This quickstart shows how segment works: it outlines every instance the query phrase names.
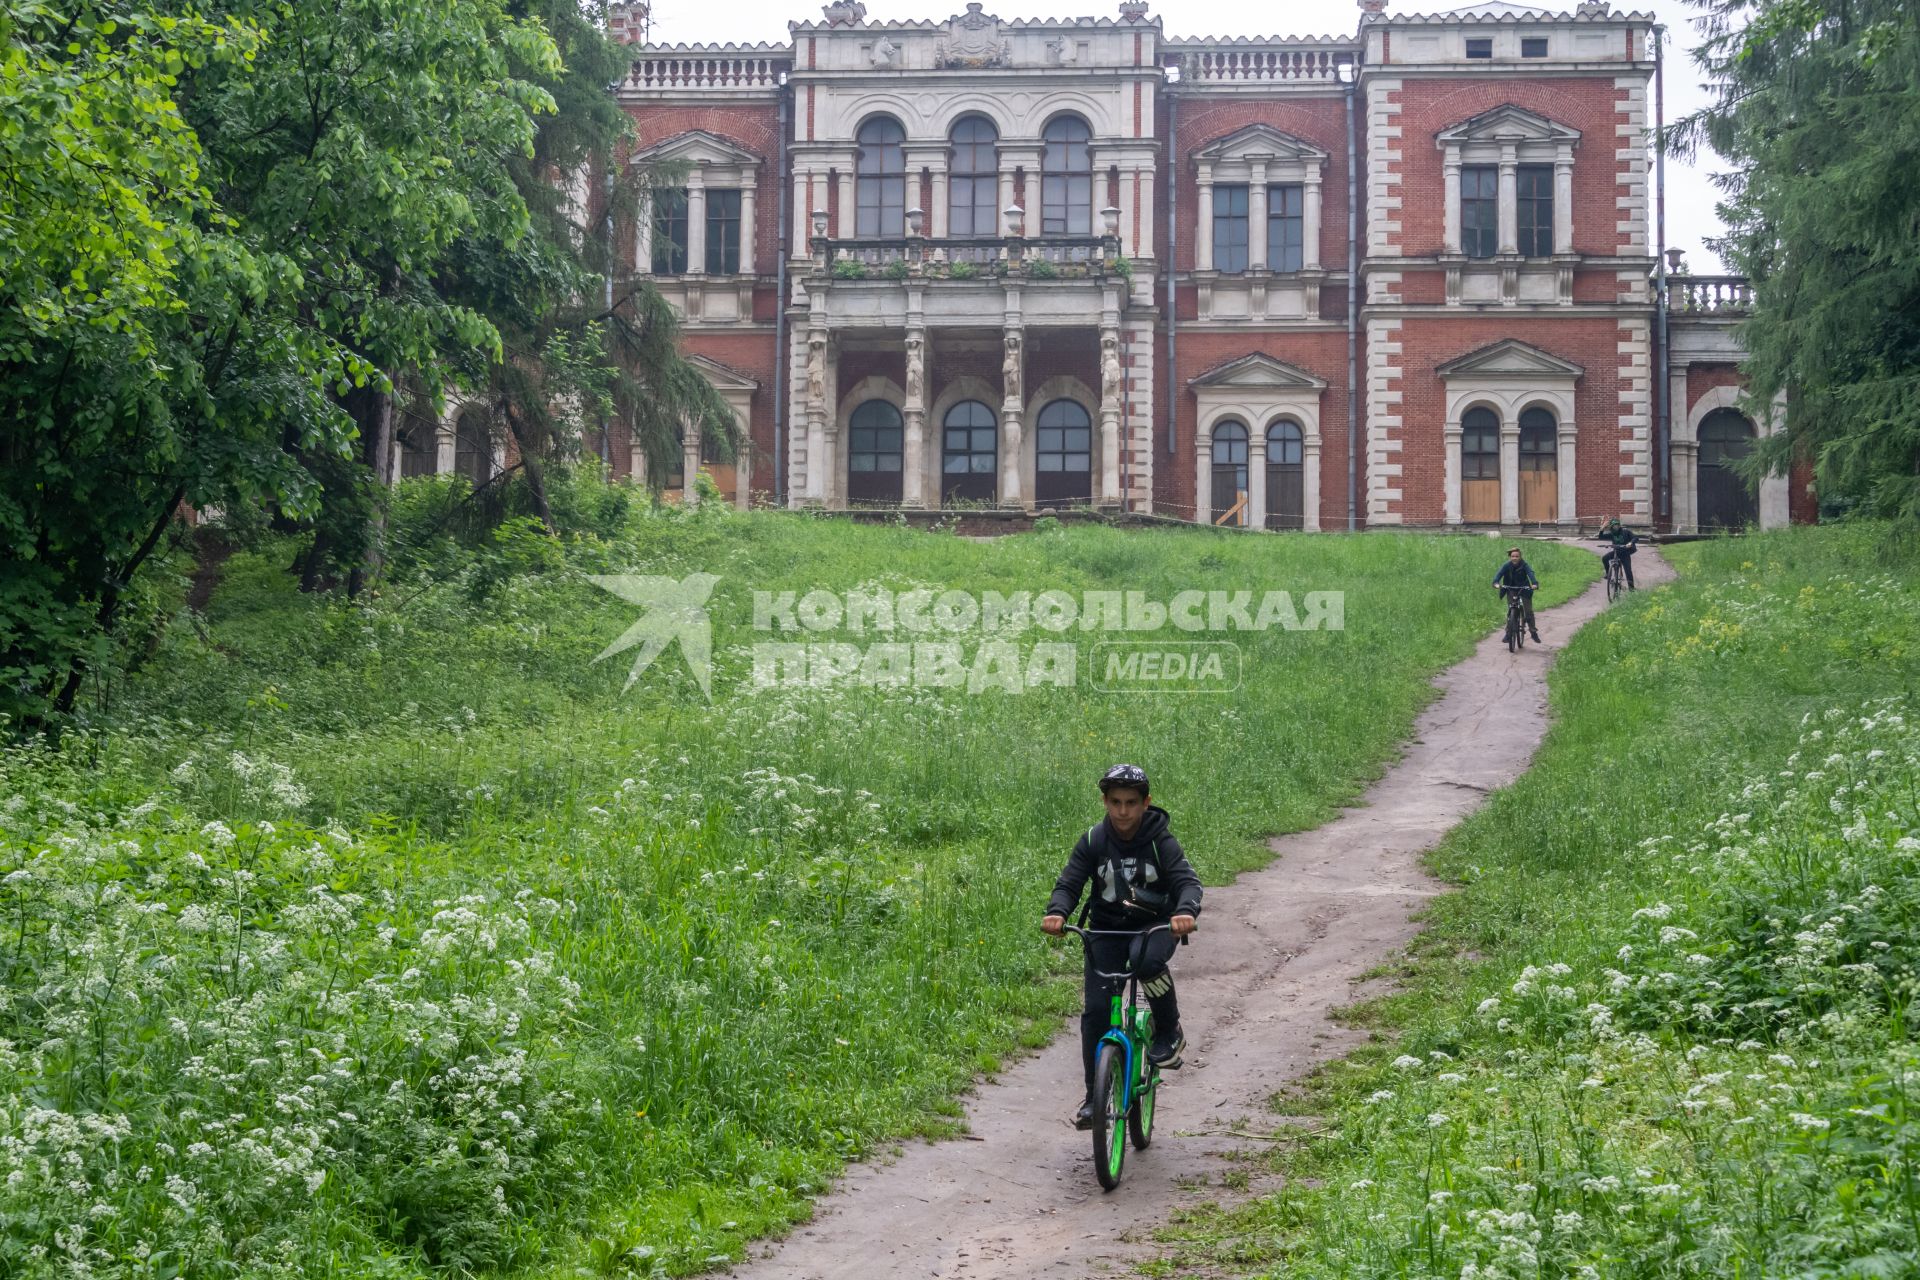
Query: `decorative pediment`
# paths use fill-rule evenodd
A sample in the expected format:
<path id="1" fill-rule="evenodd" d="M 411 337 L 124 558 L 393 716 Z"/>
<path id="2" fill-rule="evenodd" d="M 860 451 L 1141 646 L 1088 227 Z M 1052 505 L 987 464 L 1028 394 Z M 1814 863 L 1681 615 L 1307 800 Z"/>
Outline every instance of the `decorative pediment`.
<path id="1" fill-rule="evenodd" d="M 964 14 L 954 16 L 948 23 L 946 36 L 936 43 L 935 66 L 943 68 L 963 68 L 976 69 L 1009 66 L 1011 61 L 1011 44 L 1003 37 L 1000 18 L 983 13 L 983 3 L 970 0 Z"/>
<path id="2" fill-rule="evenodd" d="M 1326 381 L 1306 371 L 1264 354 L 1254 353 L 1227 362 L 1193 378 L 1189 385 L 1195 388 L 1228 389 L 1254 388 L 1267 390 L 1322 391 L 1328 385 Z"/>
<path id="3" fill-rule="evenodd" d="M 1439 365 L 1436 372 L 1444 379 L 1483 379 L 1504 378 L 1573 380 L 1585 375 L 1583 367 L 1518 340 L 1507 339 L 1476 350 Z"/>
<path id="4" fill-rule="evenodd" d="M 761 163 L 760 157 L 725 138 L 711 132 L 696 129 L 668 138 L 643 149 L 632 157 L 630 163 L 639 166 L 674 163 L 711 167 L 754 168 Z"/>
<path id="5" fill-rule="evenodd" d="M 1579 131 L 1513 104 L 1504 104 L 1442 130 L 1435 139 L 1441 148 L 1472 143 L 1516 143 L 1577 144 L 1582 136 Z"/>
<path id="6" fill-rule="evenodd" d="M 1265 124 L 1252 124 L 1215 140 L 1193 152 L 1195 160 L 1216 164 L 1242 162 L 1254 159 L 1273 159 L 1323 165 L 1327 158 L 1327 151 Z"/>
<path id="7" fill-rule="evenodd" d="M 753 378 L 717 361 L 699 354 L 686 354 L 683 359 L 694 368 L 723 396 L 730 392 L 750 393 L 759 390 L 759 383 Z"/>

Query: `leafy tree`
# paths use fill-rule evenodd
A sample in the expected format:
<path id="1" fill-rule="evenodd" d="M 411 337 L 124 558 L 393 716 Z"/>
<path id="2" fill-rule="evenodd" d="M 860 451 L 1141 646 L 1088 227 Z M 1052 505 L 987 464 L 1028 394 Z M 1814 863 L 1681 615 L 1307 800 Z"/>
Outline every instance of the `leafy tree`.
<path id="1" fill-rule="evenodd" d="M 1784 388 L 1790 397 L 1786 428 L 1756 450 L 1754 475 L 1810 456 L 1824 496 L 1850 498 L 1877 512 L 1920 520 L 1920 186 L 1912 176 L 1920 170 L 1920 7 L 1902 0 L 1697 0 L 1704 37 L 1694 60 L 1711 77 L 1715 103 L 1674 127 L 1673 141 L 1682 155 L 1708 144 L 1736 166 L 1723 181 L 1727 236 L 1715 246 L 1755 285 L 1754 311 L 1744 326 L 1750 398 L 1763 406 Z"/>

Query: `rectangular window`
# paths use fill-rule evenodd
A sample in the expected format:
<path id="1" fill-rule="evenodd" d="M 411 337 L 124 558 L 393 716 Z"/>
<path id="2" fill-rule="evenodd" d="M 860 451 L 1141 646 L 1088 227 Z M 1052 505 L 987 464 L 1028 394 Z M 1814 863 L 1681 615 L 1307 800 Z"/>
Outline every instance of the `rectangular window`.
<path id="1" fill-rule="evenodd" d="M 1046 235 L 1091 235 L 1092 179 L 1089 173 L 1046 173 L 1042 179 L 1043 201 L 1041 234 Z"/>
<path id="2" fill-rule="evenodd" d="M 998 175 L 988 174 L 983 176 L 953 176 L 950 181 L 950 205 L 948 235 L 955 237 L 992 237 L 998 235 L 998 219 L 996 207 Z"/>
<path id="3" fill-rule="evenodd" d="M 688 256 L 687 195 L 685 189 L 658 189 L 653 192 L 652 272 L 657 275 L 679 275 L 687 270 Z"/>
<path id="4" fill-rule="evenodd" d="M 857 198 L 856 235 L 864 238 L 896 237 L 904 234 L 905 179 L 903 174 L 881 175 L 863 175 L 858 176 L 856 190 Z"/>
<path id="5" fill-rule="evenodd" d="M 1223 272 L 1245 272 L 1249 267 L 1249 188 L 1244 185 L 1216 185 L 1213 190 L 1213 269 Z"/>
<path id="6" fill-rule="evenodd" d="M 1521 45 L 1521 54 L 1523 58 L 1544 58 L 1548 56 L 1548 40 L 1543 37 L 1522 38 Z"/>
<path id="7" fill-rule="evenodd" d="M 1467 38 L 1466 43 L 1466 58 L 1471 59 L 1492 59 L 1492 38 Z"/>
<path id="8" fill-rule="evenodd" d="M 705 271 L 710 274 L 735 274 L 740 271 L 741 227 L 741 193 L 737 190 L 709 190 L 706 194 L 706 218 Z"/>
<path id="9" fill-rule="evenodd" d="M 1517 169 L 1517 210 L 1518 250 L 1525 257 L 1548 257 L 1554 252 L 1553 224 L 1554 220 L 1553 196 L 1554 168 L 1550 165 L 1519 165 Z"/>
<path id="10" fill-rule="evenodd" d="M 1497 253 L 1498 244 L 1498 166 L 1464 166 L 1460 172 L 1461 251 L 1470 258 L 1491 258 Z"/>
<path id="11" fill-rule="evenodd" d="M 1303 186 L 1288 184 L 1268 187 L 1267 238 L 1267 261 L 1270 270 L 1277 272 L 1298 272 L 1303 267 Z"/>

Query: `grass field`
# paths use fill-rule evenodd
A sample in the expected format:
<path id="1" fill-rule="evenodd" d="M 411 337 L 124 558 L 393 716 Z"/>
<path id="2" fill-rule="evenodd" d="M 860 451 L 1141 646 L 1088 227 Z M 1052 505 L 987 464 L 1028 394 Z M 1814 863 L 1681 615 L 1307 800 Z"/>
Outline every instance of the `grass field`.
<path id="1" fill-rule="evenodd" d="M 1355 1012 L 1385 1034 L 1377 1051 L 1334 1069 L 1281 1108 L 1319 1117 L 1325 1127 L 1273 1156 L 1289 1187 L 1236 1212 L 1200 1211 L 1168 1231 L 1170 1273 L 1352 1278 L 1913 1276 L 1919 1240 L 1920 1060 L 1907 1019 L 1920 964 L 1920 574 L 1883 529 L 1854 525 L 1671 547 L 1679 584 L 1630 598 L 1577 637 L 1551 676 L 1556 722 L 1533 770 L 1455 832 L 1431 861 L 1460 890 L 1438 902 L 1403 993 Z"/>
<path id="2" fill-rule="evenodd" d="M 1011 1049 L 1046 1038 L 1077 995 L 1066 950 L 1039 944 L 1034 918 L 1069 843 L 1098 814 L 1091 779 L 1119 758 L 1145 764 L 1203 876 L 1214 883 L 1262 860 L 1261 836 L 1318 823 L 1375 775 L 1428 696 L 1427 679 L 1500 621 L 1487 541 L 1393 536 L 1290 538 L 1057 527 L 991 542 L 778 515 L 656 514 L 587 494 L 598 531 L 554 543 L 512 523 L 479 547 L 420 536 L 375 600 L 358 605 L 301 596 L 284 570 L 292 548 L 272 541 L 231 558 L 203 619 L 175 618 L 142 665 L 94 692 L 84 733 L 0 757 L 0 1274 L 398 1276 L 426 1273 L 683 1274 L 738 1255 L 744 1241 L 798 1218 L 841 1163 L 890 1138 L 951 1128 L 959 1091 Z M 1088 689 L 748 688 L 754 592 L 865 586 L 1007 591 L 1136 591 L 1163 602 L 1186 590 L 1344 590 L 1345 630 L 1242 632 L 1247 677 L 1237 695 L 1116 696 Z M 626 693 L 627 656 L 591 661 L 638 613 L 586 575 L 715 573 L 713 702 L 671 650 Z M 1596 575 L 1588 553 L 1546 545 L 1536 557 L 1552 604 Z M 403 493 L 398 526 L 424 529 L 433 494 Z"/>

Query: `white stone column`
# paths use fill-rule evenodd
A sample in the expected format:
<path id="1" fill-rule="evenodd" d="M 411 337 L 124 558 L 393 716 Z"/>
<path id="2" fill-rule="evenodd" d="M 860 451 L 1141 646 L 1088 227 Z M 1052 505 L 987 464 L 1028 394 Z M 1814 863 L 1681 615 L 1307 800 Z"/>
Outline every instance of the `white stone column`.
<path id="1" fill-rule="evenodd" d="M 688 251 L 687 274 L 698 275 L 705 273 L 706 235 L 706 204 L 703 172 L 697 167 L 689 171 L 687 193 L 687 239 Z"/>
<path id="2" fill-rule="evenodd" d="M 1669 481 L 1671 487 L 1670 520 L 1674 532 L 1694 532 L 1697 527 L 1697 441 L 1689 424 L 1690 407 L 1687 390 L 1687 365 L 1682 361 L 1673 361 L 1670 366 L 1668 405 L 1669 430 L 1668 438 L 1672 456 Z"/>
<path id="3" fill-rule="evenodd" d="M 855 175 L 852 166 L 854 162 L 849 156 L 846 167 L 839 172 L 839 207 L 837 225 L 833 234 L 838 238 L 846 239 L 856 237 L 858 230 Z"/>
<path id="4" fill-rule="evenodd" d="M 436 432 L 435 475 L 451 474 L 456 467 L 457 449 L 457 425 L 461 406 L 450 401 Z"/>
<path id="5" fill-rule="evenodd" d="M 1310 169 L 1304 184 L 1302 205 L 1303 223 L 1302 268 L 1311 272 L 1321 268 L 1322 187 L 1320 172 Z"/>
<path id="6" fill-rule="evenodd" d="M 741 441 L 736 461 L 736 475 L 735 506 L 742 511 L 750 510 L 751 505 L 752 443 L 750 420 L 747 413 L 739 412 L 738 416 L 741 435 Z"/>
<path id="7" fill-rule="evenodd" d="M 691 422 L 683 422 L 683 504 L 689 508 L 697 507 L 699 502 L 697 479 L 701 461 L 700 434 L 697 425 Z"/>
<path id="8" fill-rule="evenodd" d="M 939 239 L 950 236 L 950 211 L 949 174 L 946 159 L 942 156 L 929 166 L 931 183 L 931 209 L 927 211 L 930 238 Z"/>
<path id="9" fill-rule="evenodd" d="M 996 216 L 1000 235 L 1004 237 L 1011 233 L 1003 212 L 1014 204 L 1015 177 L 1014 167 L 1004 149 L 1000 153 L 998 178 L 999 194 L 997 206 L 1002 212 Z M 1030 236 L 1039 234 L 1040 221 L 1037 209 L 1026 208 L 1039 204 L 1035 197 L 1038 193 L 1030 189 L 1023 210 L 1032 215 L 1025 219 L 1026 224 L 1025 233 Z"/>
<path id="10" fill-rule="evenodd" d="M 1195 439 L 1195 457 L 1196 461 L 1194 519 L 1199 525 L 1212 523 L 1211 498 L 1211 456 L 1212 448 L 1211 431 L 1210 427 L 1197 432 Z"/>
<path id="11" fill-rule="evenodd" d="M 804 260 L 811 255 L 809 240 L 812 235 L 810 213 L 818 204 L 813 197 L 813 176 L 810 172 L 796 169 L 792 179 L 792 194 L 789 254 L 791 258 Z"/>
<path id="12" fill-rule="evenodd" d="M 1100 397 L 1098 408 L 1100 440 L 1100 480 L 1097 499 L 1101 505 L 1116 505 L 1121 502 L 1120 459 L 1120 427 L 1122 408 L 1122 386 L 1125 374 L 1120 355 L 1119 308 L 1122 301 L 1116 288 L 1105 290 L 1100 339 L 1101 360 Z"/>
<path id="13" fill-rule="evenodd" d="M 827 339 L 821 316 L 816 312 L 815 325 L 808 331 L 805 359 L 805 398 L 803 402 L 807 433 L 804 497 L 809 502 L 824 503 L 827 497 L 825 456 L 826 450 L 826 357 Z"/>
<path id="14" fill-rule="evenodd" d="M 629 460 L 630 470 L 629 480 L 637 486 L 644 486 L 647 482 L 647 461 L 644 449 L 636 442 L 630 448 L 630 456 Z"/>
<path id="15" fill-rule="evenodd" d="M 912 508 L 926 507 L 925 486 L 925 352 L 926 334 L 923 328 L 909 328 L 906 340 L 906 395 L 903 406 L 903 465 L 902 506 Z"/>
<path id="16" fill-rule="evenodd" d="M 755 252 L 755 229 L 756 187 L 749 182 L 740 189 L 739 271 L 750 277 L 756 275 Z"/>
<path id="17" fill-rule="evenodd" d="M 1157 222 L 1154 185 L 1155 177 L 1153 169 L 1143 169 L 1138 172 L 1139 200 L 1138 235 L 1131 248 L 1132 255 L 1141 258 L 1152 258 L 1155 252 L 1155 230 Z M 1123 225 L 1123 237 L 1132 233 Z"/>
<path id="18" fill-rule="evenodd" d="M 1556 254 L 1569 254 L 1573 252 L 1572 237 L 1573 193 L 1573 158 L 1570 146 L 1562 145 L 1556 157 L 1554 175 L 1553 213 L 1554 219 L 1553 247 Z"/>
<path id="19" fill-rule="evenodd" d="M 1785 528 L 1790 522 L 1790 478 L 1788 474 L 1775 471 L 1763 475 L 1758 486 L 1758 522 L 1761 529 Z M 1782 390 L 1767 407 L 1766 420 L 1756 424 L 1759 435 L 1770 436 L 1785 429 L 1787 412 L 1786 392 Z"/>
<path id="20" fill-rule="evenodd" d="M 1560 423 L 1557 430 L 1557 523 L 1569 532 L 1574 530 L 1578 519 L 1577 504 L 1577 435 L 1574 421 L 1568 420 Z"/>
<path id="21" fill-rule="evenodd" d="M 1321 444 L 1318 429 L 1310 433 L 1303 433 L 1303 530 L 1307 532 L 1317 532 L 1321 530 L 1320 508 L 1321 504 Z"/>
<path id="22" fill-rule="evenodd" d="M 1443 450 L 1444 520 L 1447 525 L 1455 527 L 1462 525 L 1463 425 L 1457 420 L 1448 420 L 1443 429 L 1444 446 Z"/>
<path id="23" fill-rule="evenodd" d="M 1131 172 L 1122 170 L 1119 180 L 1119 199 L 1116 206 L 1120 211 L 1118 238 L 1119 254 L 1124 257 L 1132 255 L 1131 234 L 1135 219 L 1135 175 Z"/>
<path id="24" fill-rule="evenodd" d="M 636 275 L 651 275 L 652 228 L 653 214 L 651 191 L 643 191 L 637 202 L 634 271 Z"/>
<path id="25" fill-rule="evenodd" d="M 1248 267 L 1250 272 L 1262 272 L 1268 268 L 1267 253 L 1267 200 L 1266 164 L 1264 160 L 1253 160 L 1250 166 L 1248 232 Z"/>
<path id="26" fill-rule="evenodd" d="M 1511 144 L 1504 144 L 1499 165 L 1498 182 L 1498 253 L 1517 254 L 1517 149 Z"/>
<path id="27" fill-rule="evenodd" d="M 1195 230 L 1195 257 L 1194 270 L 1211 270 L 1213 266 L 1213 246 L 1212 239 L 1213 217 L 1213 186 L 1211 164 L 1203 163 L 1199 170 L 1198 193 L 1198 213 Z"/>
<path id="28" fill-rule="evenodd" d="M 1247 499 L 1242 523 L 1251 529 L 1265 529 L 1267 516 L 1267 444 L 1265 430 L 1254 426 L 1250 431 Z"/>
<path id="29" fill-rule="evenodd" d="M 1443 168 L 1444 216 L 1443 251 L 1452 254 L 1462 253 L 1462 218 L 1461 159 L 1458 144 L 1451 144 L 1446 147 Z"/>
<path id="30" fill-rule="evenodd" d="M 1503 527 L 1516 527 L 1519 523 L 1519 493 L 1518 476 L 1519 454 L 1519 427 L 1516 419 L 1508 418 L 1503 421 L 1500 434 L 1500 520 Z"/>
<path id="31" fill-rule="evenodd" d="M 1010 325 L 1003 328 L 1003 397 L 1001 419 L 999 506 L 1025 506 L 1022 478 L 1024 379 L 1024 328 Z"/>

